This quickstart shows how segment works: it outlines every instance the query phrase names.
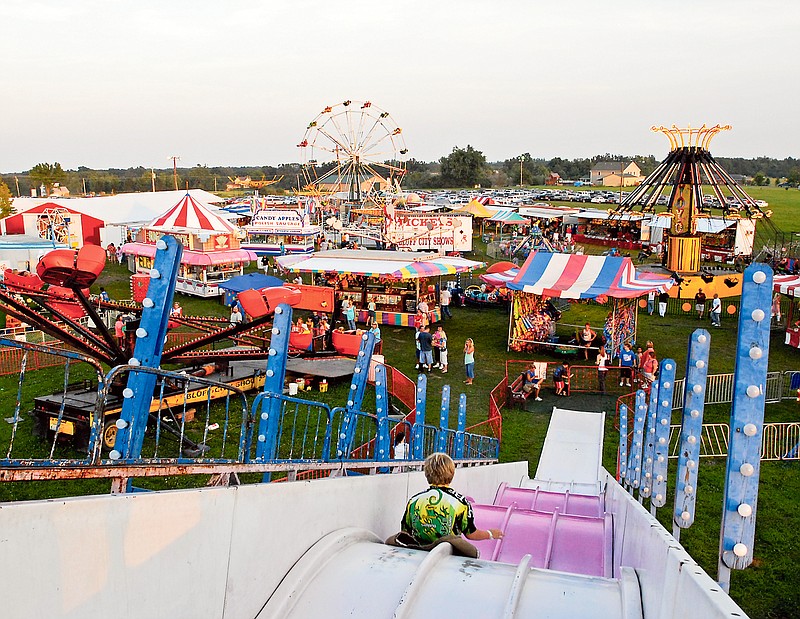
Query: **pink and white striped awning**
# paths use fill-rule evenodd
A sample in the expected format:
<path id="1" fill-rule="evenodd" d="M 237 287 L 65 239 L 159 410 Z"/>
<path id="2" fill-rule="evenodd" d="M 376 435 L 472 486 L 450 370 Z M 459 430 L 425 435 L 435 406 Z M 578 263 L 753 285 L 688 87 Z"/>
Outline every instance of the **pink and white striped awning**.
<path id="1" fill-rule="evenodd" d="M 219 233 L 235 233 L 235 228 L 226 220 L 212 211 L 206 206 L 197 201 L 187 193 L 178 203 L 163 214 L 152 221 L 146 228 L 167 232 L 184 232 L 203 231 Z"/>
<path id="2" fill-rule="evenodd" d="M 800 276 L 796 275 L 774 275 L 773 282 L 774 291 L 793 297 L 800 297 Z"/>
<path id="3" fill-rule="evenodd" d="M 516 277 L 519 272 L 519 267 L 514 267 L 505 271 L 481 274 L 479 278 L 484 282 L 498 288 L 506 287 Z"/>
<path id="4" fill-rule="evenodd" d="M 666 291 L 674 284 L 670 276 L 637 272 L 630 258 L 622 257 L 567 254 L 538 251 L 530 255 L 513 280 L 506 285 L 510 289 L 543 296 L 570 299 L 592 299 L 602 295 L 614 298 L 635 298 L 646 294 L 651 291 L 661 292 Z"/>

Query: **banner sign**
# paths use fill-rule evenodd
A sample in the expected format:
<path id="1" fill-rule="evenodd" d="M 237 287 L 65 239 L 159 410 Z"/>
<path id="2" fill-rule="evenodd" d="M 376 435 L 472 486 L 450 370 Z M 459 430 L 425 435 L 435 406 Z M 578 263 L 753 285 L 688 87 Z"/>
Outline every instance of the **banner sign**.
<path id="1" fill-rule="evenodd" d="M 247 227 L 249 229 L 266 229 L 272 231 L 285 231 L 289 232 L 299 230 L 310 225 L 309 219 L 308 215 L 303 215 L 297 211 L 289 209 L 263 209 L 256 212 L 253 216 L 250 223 Z"/>
<path id="2" fill-rule="evenodd" d="M 415 250 L 472 251 L 472 217 L 462 216 L 423 215 L 403 213 L 395 210 L 386 220 L 386 228 L 385 235 L 387 240 L 401 248 L 409 248 Z"/>

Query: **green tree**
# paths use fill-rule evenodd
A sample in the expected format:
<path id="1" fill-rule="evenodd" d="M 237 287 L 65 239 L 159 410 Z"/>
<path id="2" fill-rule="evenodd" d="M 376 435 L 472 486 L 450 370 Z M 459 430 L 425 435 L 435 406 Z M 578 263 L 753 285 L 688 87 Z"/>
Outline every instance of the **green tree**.
<path id="1" fill-rule="evenodd" d="M 456 187 L 470 187 L 480 184 L 491 183 L 488 169 L 486 165 L 486 159 L 483 153 L 469 145 L 464 149 L 455 146 L 449 156 L 440 159 L 442 181 L 445 186 Z"/>
<path id="2" fill-rule="evenodd" d="M 791 186 L 796 187 L 800 184 L 800 167 L 796 167 L 788 171 L 787 181 Z"/>
<path id="3" fill-rule="evenodd" d="M 763 186 L 769 182 L 767 177 L 763 173 L 759 171 L 754 175 L 753 179 L 753 183 L 757 186 Z"/>
<path id="4" fill-rule="evenodd" d="M 4 218 L 16 212 L 12 205 L 12 194 L 8 186 L 4 182 L 0 182 L 0 218 Z"/>
<path id="5" fill-rule="evenodd" d="M 29 171 L 29 175 L 34 186 L 45 185 L 47 194 L 51 193 L 53 186 L 57 183 L 64 183 L 66 179 L 66 173 L 62 168 L 60 163 L 57 162 L 53 164 L 47 163 L 40 163 L 35 166 Z"/>

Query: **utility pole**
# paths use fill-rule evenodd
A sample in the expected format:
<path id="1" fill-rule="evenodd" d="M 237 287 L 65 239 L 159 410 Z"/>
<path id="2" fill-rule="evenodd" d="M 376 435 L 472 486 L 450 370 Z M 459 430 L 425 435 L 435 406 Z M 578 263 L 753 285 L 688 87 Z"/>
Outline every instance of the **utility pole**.
<path id="1" fill-rule="evenodd" d="M 16 175 L 14 176 L 16 187 L 17 193 L 17 197 L 21 197 L 19 186 L 19 181 L 17 176 Z"/>
<path id="2" fill-rule="evenodd" d="M 180 160 L 180 156 L 172 156 L 168 158 L 173 161 L 173 170 L 174 186 L 175 190 L 179 189 L 178 185 L 177 164 L 177 160 Z"/>
<path id="3" fill-rule="evenodd" d="M 86 196 L 86 179 L 84 178 L 82 178 L 83 191 L 83 195 Z"/>
<path id="4" fill-rule="evenodd" d="M 152 192 L 156 191 L 155 183 L 156 179 L 156 175 L 154 171 L 154 168 L 151 168 L 151 184 Z"/>
<path id="5" fill-rule="evenodd" d="M 523 158 L 521 155 L 520 160 L 520 187 L 524 186 L 523 185 Z"/>

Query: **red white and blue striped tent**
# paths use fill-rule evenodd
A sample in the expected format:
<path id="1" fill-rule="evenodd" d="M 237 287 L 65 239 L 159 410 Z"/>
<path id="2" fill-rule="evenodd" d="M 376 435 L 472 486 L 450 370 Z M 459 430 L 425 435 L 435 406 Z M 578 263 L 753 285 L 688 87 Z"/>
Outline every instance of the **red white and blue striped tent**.
<path id="1" fill-rule="evenodd" d="M 658 293 L 669 290 L 674 282 L 669 276 L 637 272 L 629 257 L 598 256 L 543 252 L 536 252 L 530 255 L 513 280 L 506 285 L 509 289 L 548 297 L 570 299 L 593 299 L 599 296 L 605 296 L 613 298 L 635 298 L 646 294 L 652 290 Z"/>

